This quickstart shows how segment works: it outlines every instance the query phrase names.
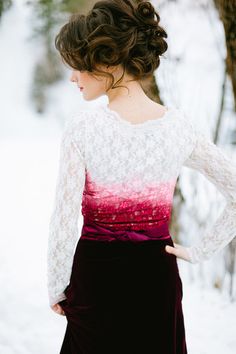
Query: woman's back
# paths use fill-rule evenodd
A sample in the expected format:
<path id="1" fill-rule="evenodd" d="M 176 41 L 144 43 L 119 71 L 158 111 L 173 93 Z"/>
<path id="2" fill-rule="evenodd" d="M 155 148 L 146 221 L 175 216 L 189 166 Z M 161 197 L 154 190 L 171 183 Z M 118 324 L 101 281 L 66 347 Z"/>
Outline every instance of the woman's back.
<path id="1" fill-rule="evenodd" d="M 83 215 L 93 219 L 97 223 L 113 230 L 144 230 L 167 221 L 170 217 L 173 195 L 176 181 L 183 163 L 193 146 L 192 143 L 190 127 L 186 126 L 180 113 L 177 109 L 171 108 L 160 118 L 147 120 L 143 123 L 134 124 L 127 121 L 116 112 L 105 106 L 100 106 L 95 110 L 81 112 L 79 117 L 75 117 L 71 127 L 75 141 L 82 154 L 86 164 L 86 177 L 82 203 L 82 211 Z"/>

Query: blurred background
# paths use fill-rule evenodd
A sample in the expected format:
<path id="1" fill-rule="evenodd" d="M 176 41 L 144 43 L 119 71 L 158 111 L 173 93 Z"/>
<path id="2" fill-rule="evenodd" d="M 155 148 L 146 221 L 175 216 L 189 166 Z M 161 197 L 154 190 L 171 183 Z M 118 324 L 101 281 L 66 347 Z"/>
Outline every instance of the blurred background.
<path id="1" fill-rule="evenodd" d="M 73 11 L 86 13 L 96 1 L 68 0 L 0 0 L 0 164 L 1 168 L 0 179 L 0 270 L 0 354 L 48 354 L 59 353 L 66 326 L 66 318 L 49 309 L 46 284 L 46 257 L 49 219 L 52 210 L 59 159 L 59 144 L 64 124 L 83 106 L 90 106 L 106 100 L 106 95 L 95 101 L 86 102 L 76 85 L 69 81 L 71 71 L 64 66 L 54 46 L 54 37 Z M 143 82 L 144 89 L 151 98 L 162 104 L 181 108 L 189 118 L 232 158 L 232 164 L 236 162 L 236 0 L 161 0 L 152 2 L 161 17 L 161 24 L 167 31 L 168 50 L 161 59 L 161 63 L 153 78 Z M 209 261 L 194 265 L 178 259 L 179 267 L 183 283 L 183 306 L 189 354 L 232 354 L 236 352 L 236 291 L 235 276 L 236 240 L 233 241 Z M 192 244 L 200 238 L 208 224 L 213 224 L 225 204 L 223 197 L 201 174 L 184 166 L 176 186 L 171 225 L 171 232 L 176 242 L 187 246 Z M 83 220 L 81 214 L 78 225 L 80 230 Z"/>

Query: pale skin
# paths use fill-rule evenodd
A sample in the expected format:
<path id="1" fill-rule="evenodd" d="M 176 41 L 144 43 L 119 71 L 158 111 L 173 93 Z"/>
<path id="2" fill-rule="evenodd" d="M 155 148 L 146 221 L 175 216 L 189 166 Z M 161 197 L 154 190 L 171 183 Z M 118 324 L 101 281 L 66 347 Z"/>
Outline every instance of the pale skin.
<path id="1" fill-rule="evenodd" d="M 108 107 L 118 113 L 122 118 L 126 119 L 133 124 L 139 124 L 151 119 L 158 119 L 158 117 L 162 117 L 166 110 L 166 107 L 153 101 L 145 94 L 139 81 L 128 81 L 134 78 L 126 73 L 125 74 L 122 80 L 118 85 L 123 85 L 129 88 L 129 92 L 126 88 L 120 87 L 106 92 L 109 82 L 106 77 L 99 76 L 93 76 L 90 72 L 86 71 L 81 72 L 81 71 L 73 69 L 71 74 L 70 81 L 76 83 L 78 87 L 83 87 L 82 93 L 83 97 L 87 102 L 98 98 L 103 95 L 107 95 L 109 102 Z M 174 243 L 174 247 L 167 245 L 165 247 L 165 251 L 176 256 L 177 257 L 186 261 L 190 261 L 189 256 L 185 247 L 179 244 Z M 101 70 L 113 73 L 116 82 L 121 76 L 123 72 L 122 66 L 118 65 L 112 67 L 100 66 Z M 65 315 L 65 314 L 62 308 L 59 304 L 51 306 L 52 310 L 61 315 Z"/>

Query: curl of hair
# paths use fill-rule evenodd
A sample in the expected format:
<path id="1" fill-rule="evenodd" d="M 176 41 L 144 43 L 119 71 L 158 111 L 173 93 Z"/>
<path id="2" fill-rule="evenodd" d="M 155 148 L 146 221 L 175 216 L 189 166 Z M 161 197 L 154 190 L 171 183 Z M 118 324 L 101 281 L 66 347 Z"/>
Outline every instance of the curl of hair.
<path id="1" fill-rule="evenodd" d="M 125 71 L 136 80 L 144 79 L 152 74 L 160 66 L 160 57 L 165 53 L 168 48 L 167 42 L 163 39 L 168 37 L 164 28 L 159 25 L 160 17 L 153 6 L 149 1 L 119 0 L 101 0 L 96 2 L 87 15 L 75 13 L 70 16 L 69 20 L 60 30 L 55 39 L 55 47 L 59 51 L 63 61 L 76 70 L 83 71 L 88 71 L 92 74 L 106 76 L 111 79 L 111 86 L 107 89 L 118 87 L 114 85 L 114 79 L 113 74 L 100 70 L 99 65 L 107 66 L 115 66 L 121 64 L 124 70 L 122 76 L 117 82 L 118 83 L 122 80 Z"/>

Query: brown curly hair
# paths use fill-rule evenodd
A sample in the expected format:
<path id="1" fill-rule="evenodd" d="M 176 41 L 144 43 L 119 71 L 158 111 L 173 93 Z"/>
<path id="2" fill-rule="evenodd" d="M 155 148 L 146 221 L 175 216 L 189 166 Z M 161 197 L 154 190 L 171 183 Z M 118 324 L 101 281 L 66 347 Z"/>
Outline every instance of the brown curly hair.
<path id="1" fill-rule="evenodd" d="M 93 7 L 86 15 L 77 13 L 73 13 L 70 17 L 68 22 L 60 30 L 55 39 L 55 47 L 60 53 L 63 62 L 75 70 L 84 71 L 88 71 L 94 74 L 105 76 L 109 76 L 111 80 L 111 86 L 107 89 L 114 88 L 114 76 L 110 73 L 101 71 L 97 65 L 114 66 L 121 64 L 124 71 L 117 83 L 122 80 L 125 71 L 136 80 L 143 79 L 152 74 L 159 67 L 160 61 L 160 56 L 167 50 L 168 46 L 164 38 L 167 38 L 167 33 L 159 24 L 160 20 L 160 16 L 155 10 L 152 4 L 148 1 L 120 0 L 102 0 L 95 3 Z"/>

